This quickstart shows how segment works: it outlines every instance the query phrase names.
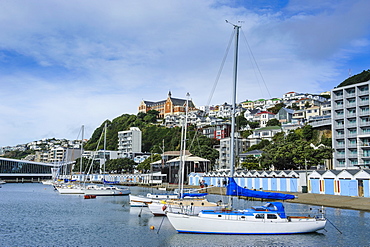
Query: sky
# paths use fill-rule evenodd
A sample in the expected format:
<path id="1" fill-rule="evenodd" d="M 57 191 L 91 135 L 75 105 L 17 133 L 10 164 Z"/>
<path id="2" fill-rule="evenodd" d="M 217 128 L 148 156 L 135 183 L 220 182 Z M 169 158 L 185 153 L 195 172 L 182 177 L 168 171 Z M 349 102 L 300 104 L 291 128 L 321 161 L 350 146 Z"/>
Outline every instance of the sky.
<path id="1" fill-rule="evenodd" d="M 186 99 L 187 92 L 196 106 L 215 105 L 231 101 L 233 47 L 226 51 L 234 30 L 228 21 L 241 27 L 239 50 L 238 91 L 237 101 L 264 99 L 279 97 L 288 92 L 311 93 L 315 94 L 331 90 L 347 78 L 370 68 L 370 0 L 283 0 L 279 1 L 257 0 L 134 0 L 72 0 L 0 0 L 0 146 L 13 146 L 47 138 L 78 139 L 81 126 L 85 126 L 85 138 L 90 138 L 93 131 L 107 119 L 111 120 L 123 114 L 137 114 L 141 100 L 155 101 L 166 100 L 169 90 L 174 98 Z"/>

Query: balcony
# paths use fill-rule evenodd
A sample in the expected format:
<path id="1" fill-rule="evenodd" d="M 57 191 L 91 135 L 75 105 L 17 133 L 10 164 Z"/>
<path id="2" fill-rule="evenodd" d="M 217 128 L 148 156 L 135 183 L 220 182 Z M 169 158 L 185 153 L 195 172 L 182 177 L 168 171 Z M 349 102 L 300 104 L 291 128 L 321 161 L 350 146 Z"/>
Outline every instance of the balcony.
<path id="1" fill-rule="evenodd" d="M 350 158 L 357 158 L 358 156 L 358 154 L 356 153 L 349 153 L 348 156 Z"/>
<path id="2" fill-rule="evenodd" d="M 358 91 L 358 95 L 361 95 L 359 96 L 364 95 L 368 95 L 369 94 L 369 90 L 360 90 Z"/>
<path id="3" fill-rule="evenodd" d="M 348 108 L 349 107 L 356 107 L 356 105 L 357 107 L 356 102 L 348 102 L 350 103 L 346 103 L 346 107 Z"/>
<path id="4" fill-rule="evenodd" d="M 357 126 L 356 122 L 349 122 L 347 125 L 347 127 L 357 127 Z"/>
<path id="5" fill-rule="evenodd" d="M 359 124 L 359 126 L 370 126 L 370 121 L 361 121 Z"/>
<path id="6" fill-rule="evenodd" d="M 344 159 L 345 157 L 345 155 L 343 154 L 336 154 L 334 157 L 337 159 Z"/>
<path id="7" fill-rule="evenodd" d="M 355 92 L 347 92 L 346 96 L 347 98 L 354 97 L 356 96 Z"/>
<path id="8" fill-rule="evenodd" d="M 341 99 L 343 99 L 343 94 L 336 95 L 334 92 L 334 100 Z"/>
<path id="9" fill-rule="evenodd" d="M 369 105 L 369 100 L 360 100 L 358 103 L 359 106 Z"/>

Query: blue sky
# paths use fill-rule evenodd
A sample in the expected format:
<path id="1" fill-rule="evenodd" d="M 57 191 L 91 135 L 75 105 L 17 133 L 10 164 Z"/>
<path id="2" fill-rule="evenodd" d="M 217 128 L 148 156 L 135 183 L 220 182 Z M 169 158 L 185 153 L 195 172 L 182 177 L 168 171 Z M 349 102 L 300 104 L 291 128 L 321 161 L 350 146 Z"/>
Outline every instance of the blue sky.
<path id="1" fill-rule="evenodd" d="M 180 0 L 96 1 L 35 0 L 31 1 L 16 0 L 8 1 L 0 1 L 0 113 L 0 146 L 15 145 L 45 138 L 77 138 L 81 125 L 85 125 L 87 139 L 105 119 L 112 119 L 125 113 L 136 114 L 140 100 L 158 101 L 165 99 L 170 89 L 173 97 L 184 98 L 188 91 L 197 107 L 207 104 L 233 28 L 225 20 L 242 25 L 238 90 L 238 101 L 278 97 L 290 91 L 316 93 L 330 90 L 347 78 L 350 73 L 354 75 L 370 68 L 370 57 L 370 2 L 366 0 L 304 1 L 297 0 L 289 1 Z M 210 104 L 219 104 L 231 101 L 231 66 L 232 58 L 230 53 Z M 247 41 L 256 61 L 251 61 Z"/>

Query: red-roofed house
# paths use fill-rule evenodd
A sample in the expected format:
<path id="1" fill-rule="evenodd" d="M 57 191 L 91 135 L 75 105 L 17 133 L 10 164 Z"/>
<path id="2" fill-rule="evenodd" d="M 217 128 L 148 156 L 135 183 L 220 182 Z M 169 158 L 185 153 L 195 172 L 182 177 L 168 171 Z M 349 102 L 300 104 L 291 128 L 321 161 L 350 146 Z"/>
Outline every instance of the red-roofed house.
<path id="1" fill-rule="evenodd" d="M 263 111 L 254 115 L 253 121 L 261 123 L 260 124 L 261 129 L 262 127 L 266 127 L 267 122 L 271 119 L 275 118 L 275 114 L 272 113 L 267 111 Z"/>

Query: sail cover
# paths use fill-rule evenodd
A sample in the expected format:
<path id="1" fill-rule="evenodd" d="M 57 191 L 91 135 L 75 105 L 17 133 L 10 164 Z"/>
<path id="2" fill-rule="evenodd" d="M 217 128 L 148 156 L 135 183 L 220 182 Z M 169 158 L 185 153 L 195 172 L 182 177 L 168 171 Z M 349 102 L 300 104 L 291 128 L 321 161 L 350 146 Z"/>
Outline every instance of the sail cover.
<path id="1" fill-rule="evenodd" d="M 285 200 L 290 199 L 294 199 L 295 197 L 294 195 L 288 194 L 270 192 L 260 191 L 256 191 L 240 187 L 235 181 L 233 177 L 229 177 L 229 182 L 227 186 L 227 195 L 236 196 L 241 196 L 257 198 L 270 199 Z"/>
<path id="2" fill-rule="evenodd" d="M 120 182 L 118 181 L 108 181 L 104 179 L 103 183 L 104 181 L 104 184 L 117 184 Z"/>
<path id="3" fill-rule="evenodd" d="M 189 197 L 203 197 L 209 194 L 207 193 L 183 193 L 183 196 L 180 198 Z"/>

